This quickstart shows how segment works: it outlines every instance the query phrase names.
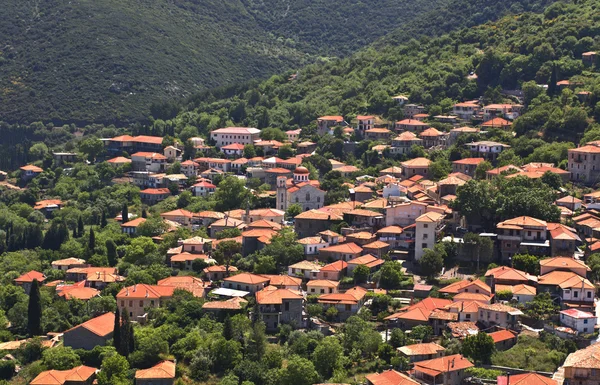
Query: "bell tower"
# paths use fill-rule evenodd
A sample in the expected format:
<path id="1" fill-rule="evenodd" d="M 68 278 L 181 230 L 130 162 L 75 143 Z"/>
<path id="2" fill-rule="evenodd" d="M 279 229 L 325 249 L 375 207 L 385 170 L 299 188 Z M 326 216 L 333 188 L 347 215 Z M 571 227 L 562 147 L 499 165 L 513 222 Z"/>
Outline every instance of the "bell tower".
<path id="1" fill-rule="evenodd" d="M 277 186 L 276 193 L 277 191 L 276 200 L 276 208 L 283 211 L 287 211 L 287 188 L 286 184 L 287 182 L 287 178 L 283 176 L 279 176 L 277 179 Z"/>

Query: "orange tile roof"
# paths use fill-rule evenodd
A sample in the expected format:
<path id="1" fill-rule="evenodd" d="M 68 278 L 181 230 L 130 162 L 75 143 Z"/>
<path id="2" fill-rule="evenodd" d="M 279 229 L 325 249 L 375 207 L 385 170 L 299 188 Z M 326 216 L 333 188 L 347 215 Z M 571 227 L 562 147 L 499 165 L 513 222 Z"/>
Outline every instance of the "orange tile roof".
<path id="1" fill-rule="evenodd" d="M 469 165 L 477 165 L 486 160 L 483 158 L 465 158 L 463 159 L 457 160 L 451 163 L 454 163 L 452 164 Z"/>
<path id="2" fill-rule="evenodd" d="M 43 273 L 33 270 L 22 275 L 14 280 L 15 282 L 20 283 L 28 283 L 33 282 L 34 279 L 41 283 L 42 282 L 46 279 L 46 278 Z"/>
<path id="3" fill-rule="evenodd" d="M 96 373 L 98 369 L 86 366 L 78 366 L 68 370 L 51 370 L 42 372 L 29 383 L 31 385 L 63 385 L 68 382 L 71 383 L 85 383 Z"/>
<path id="4" fill-rule="evenodd" d="M 224 281 L 231 282 L 250 284 L 254 285 L 255 284 L 268 283 L 269 279 L 262 276 L 244 272 L 244 273 L 239 274 L 225 278 Z"/>
<path id="5" fill-rule="evenodd" d="M 329 220 L 336 221 L 344 219 L 340 214 L 336 214 L 336 213 L 317 210 L 312 209 L 304 212 L 296 216 L 295 219 L 319 220 Z"/>
<path id="6" fill-rule="evenodd" d="M 420 372 L 427 374 L 433 377 L 443 373 L 457 371 L 475 366 L 471 362 L 461 355 L 456 354 L 453 355 L 437 358 L 430 360 L 422 361 L 414 363 L 414 370 Z"/>
<path id="7" fill-rule="evenodd" d="M 398 372 L 394 370 L 388 370 L 381 373 L 371 374 L 367 375 L 366 378 L 370 384 L 375 385 L 418 385 L 419 383 L 406 375 L 402 373 Z"/>
<path id="8" fill-rule="evenodd" d="M 568 150 L 569 152 L 584 153 L 600 153 L 600 147 L 592 145 L 586 145 L 584 146 Z"/>
<path id="9" fill-rule="evenodd" d="M 391 246 L 387 243 L 382 241 L 376 241 L 374 242 L 373 242 L 363 246 L 364 249 L 381 249 L 388 248 Z"/>
<path id="10" fill-rule="evenodd" d="M 85 301 L 100 295 L 100 291 L 94 288 L 88 287 L 71 287 L 65 286 L 67 287 L 61 287 L 63 288 L 57 292 L 58 296 L 62 297 L 68 300 L 71 299 L 77 299 Z"/>
<path id="11" fill-rule="evenodd" d="M 509 126 L 513 124 L 509 121 L 504 119 L 496 117 L 483 123 L 481 127 L 500 127 Z"/>
<path id="12" fill-rule="evenodd" d="M 492 276 L 495 278 L 493 279 L 502 280 L 519 281 L 528 282 L 532 278 L 536 278 L 528 275 L 526 272 L 519 270 L 506 266 L 500 266 L 489 270 L 485 273 L 485 277 Z"/>
<path id="13" fill-rule="evenodd" d="M 269 285 L 277 287 L 280 286 L 300 286 L 302 282 L 302 278 L 294 277 L 287 275 L 270 275 L 262 274 L 262 276 L 269 279 Z"/>
<path id="14" fill-rule="evenodd" d="M 533 226 L 534 227 L 547 227 L 547 222 L 539 219 L 534 218 L 527 216 L 518 217 L 506 220 L 498 224 L 498 226 L 503 225 L 509 225 L 525 227 Z"/>
<path id="15" fill-rule="evenodd" d="M 71 258 L 56 260 L 51 263 L 52 265 L 61 266 L 80 265 L 84 265 L 86 261 L 83 259 L 75 258 L 71 257 Z"/>
<path id="16" fill-rule="evenodd" d="M 428 124 L 418 120 L 410 119 L 403 119 L 405 120 L 398 121 L 397 120 L 396 125 L 403 125 L 422 126 L 428 126 Z"/>
<path id="17" fill-rule="evenodd" d="M 451 312 L 450 312 L 443 310 L 439 310 L 439 309 L 431 312 L 429 316 L 430 319 L 436 319 L 446 321 L 457 321 L 458 319 L 458 314 Z"/>
<path id="18" fill-rule="evenodd" d="M 276 304 L 282 304 L 284 300 L 303 300 L 303 296 L 297 292 L 293 291 L 289 289 L 276 289 L 274 290 L 264 289 L 255 293 L 257 303 L 263 305 Z"/>
<path id="19" fill-rule="evenodd" d="M 152 152 L 137 152 L 133 154 L 132 153 L 132 158 L 135 157 L 141 157 L 154 159 L 161 160 L 166 160 L 167 158 L 163 154 Z"/>
<path id="20" fill-rule="evenodd" d="M 158 299 L 171 297 L 176 287 L 170 286 L 164 286 L 141 284 L 137 284 L 132 286 L 126 287 L 120 290 L 116 297 L 119 299 L 123 299 L 127 298 L 134 299 L 143 299 L 145 298 Z"/>
<path id="21" fill-rule="evenodd" d="M 460 313 L 477 313 L 481 305 L 481 302 L 473 301 L 456 301 L 444 308 L 448 310 L 455 309 Z"/>
<path id="22" fill-rule="evenodd" d="M 495 292 L 497 293 L 503 291 L 510 291 L 514 295 L 536 295 L 537 292 L 536 287 L 528 285 L 523 284 L 513 285 L 515 286 L 496 284 L 495 287 Z"/>
<path id="23" fill-rule="evenodd" d="M 387 320 L 395 320 L 399 319 L 404 320 L 409 320 L 416 321 L 427 322 L 432 311 L 424 308 L 412 308 L 410 310 L 393 314 L 385 318 Z"/>
<path id="24" fill-rule="evenodd" d="M 223 301 L 213 301 L 205 302 L 202 306 L 203 309 L 222 310 L 240 310 L 247 301 L 240 297 L 236 297 Z"/>
<path id="25" fill-rule="evenodd" d="M 436 137 L 441 136 L 446 134 L 444 133 L 443 133 L 436 129 L 432 127 L 429 128 L 421 132 L 419 136 L 422 137 Z"/>
<path id="26" fill-rule="evenodd" d="M 227 270 L 227 266 L 223 265 L 215 265 L 207 267 L 203 270 L 205 273 L 209 273 L 226 272 Z M 239 270 L 234 266 L 229 266 L 229 272 L 236 272 Z"/>
<path id="27" fill-rule="evenodd" d="M 600 369 L 600 344 L 592 344 L 586 348 L 578 350 L 568 355 L 563 365 L 564 368 L 575 368 L 596 369 Z"/>
<path id="28" fill-rule="evenodd" d="M 197 259 L 201 259 L 206 260 L 210 258 L 207 255 L 203 254 L 192 254 L 188 252 L 184 252 L 179 254 L 174 255 L 170 258 L 171 262 L 180 262 L 193 261 Z"/>
<path id="29" fill-rule="evenodd" d="M 574 258 L 568 257 L 555 257 L 553 258 L 549 258 L 540 260 L 540 266 L 548 267 L 561 268 L 584 268 L 587 272 L 592 270 L 583 262 Z"/>
<path id="30" fill-rule="evenodd" d="M 573 272 L 568 271 L 561 271 L 555 270 L 551 272 L 546 274 L 539 277 L 538 282 L 539 285 L 543 285 L 558 286 L 562 289 L 580 288 L 591 289 L 595 289 L 595 286 L 586 278 L 580 276 Z"/>
<path id="31" fill-rule="evenodd" d="M 509 379 L 508 385 L 558 385 L 557 381 L 551 378 L 541 375 L 537 373 L 526 373 L 522 374 L 510 374 Z"/>
<path id="32" fill-rule="evenodd" d="M 483 282 L 479 280 L 463 280 L 448 285 L 444 287 L 439 290 L 440 293 L 453 294 L 457 294 L 463 289 L 472 286 L 477 286 L 486 291 L 491 293 L 491 288 Z"/>
<path id="33" fill-rule="evenodd" d="M 328 304 L 356 304 L 364 297 L 367 292 L 367 290 L 361 287 L 355 287 L 348 290 L 344 293 L 325 294 L 320 296 L 318 300 L 319 303 Z"/>
<path id="34" fill-rule="evenodd" d="M 35 203 L 34 210 L 39 210 L 49 207 L 47 206 L 52 206 L 57 205 L 55 206 L 60 206 L 64 203 L 59 199 L 49 199 L 47 200 L 42 200 Z"/>
<path id="35" fill-rule="evenodd" d="M 72 328 L 64 332 L 66 333 L 79 328 L 84 328 L 88 330 L 94 334 L 98 336 L 103 337 L 108 335 L 114 331 L 115 313 L 109 312 L 91 319 Z"/>
<path id="36" fill-rule="evenodd" d="M 344 261 L 343 260 L 339 260 L 326 265 L 320 268 L 320 271 L 326 271 L 339 272 L 348 267 L 348 264 Z"/>
<path id="37" fill-rule="evenodd" d="M 323 287 L 336 288 L 339 286 L 339 282 L 330 280 L 311 280 L 306 283 L 307 288 L 310 287 Z"/>
<path id="38" fill-rule="evenodd" d="M 495 332 L 489 333 L 490 338 L 491 336 L 494 341 L 494 343 L 498 343 L 504 341 L 516 338 L 517 334 L 516 333 L 506 329 L 502 330 L 500 330 Z"/>
<path id="39" fill-rule="evenodd" d="M 318 120 L 322 120 L 339 122 L 343 122 L 343 120 L 344 120 L 342 116 L 323 116 L 316 119 Z"/>
<path id="40" fill-rule="evenodd" d="M 379 265 L 384 263 L 385 261 L 372 255 L 368 254 L 367 255 L 361 256 L 348 261 L 348 264 L 359 265 L 366 265 L 370 267 Z"/>
<path id="41" fill-rule="evenodd" d="M 361 247 L 352 242 L 349 243 L 334 245 L 320 249 L 320 251 L 327 252 L 335 253 L 352 254 L 358 254 L 362 252 L 363 250 Z"/>
<path id="42" fill-rule="evenodd" d="M 491 297 L 484 294 L 478 293 L 463 292 L 454 296 L 453 300 L 458 301 L 476 301 L 481 302 L 488 303 L 491 301 Z"/>
<path id="43" fill-rule="evenodd" d="M 121 227 L 137 227 L 146 221 L 146 218 L 141 217 L 132 220 L 125 223 L 121 224 Z"/>
<path id="44" fill-rule="evenodd" d="M 422 158 L 416 158 L 400 163 L 405 167 L 421 167 L 421 168 L 430 166 L 431 162 L 429 159 L 421 157 Z"/>
<path id="45" fill-rule="evenodd" d="M 21 170 L 26 171 L 31 171 L 37 173 L 42 173 L 43 171 L 43 169 L 39 167 L 32 165 L 28 165 L 20 167 Z"/>
<path id="46" fill-rule="evenodd" d="M 193 217 L 193 213 L 184 209 L 177 209 L 175 210 L 163 213 L 160 214 L 161 217 L 182 217 L 191 218 Z"/>
<path id="47" fill-rule="evenodd" d="M 417 344 L 407 345 L 399 348 L 398 350 L 404 354 L 408 356 L 419 355 L 426 355 L 435 354 L 445 351 L 445 348 L 435 343 L 419 343 Z"/>
<path id="48" fill-rule="evenodd" d="M 176 371 L 176 366 L 174 362 L 170 361 L 163 361 L 152 367 L 148 369 L 141 370 L 137 370 L 135 374 L 135 379 L 174 379 Z"/>

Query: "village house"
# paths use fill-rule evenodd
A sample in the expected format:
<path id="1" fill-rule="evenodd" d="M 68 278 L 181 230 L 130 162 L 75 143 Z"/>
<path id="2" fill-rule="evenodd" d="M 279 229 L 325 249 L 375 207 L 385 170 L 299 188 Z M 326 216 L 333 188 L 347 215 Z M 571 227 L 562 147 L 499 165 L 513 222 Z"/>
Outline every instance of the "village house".
<path id="1" fill-rule="evenodd" d="M 376 140 L 383 141 L 388 141 L 393 133 L 389 130 L 385 128 L 371 128 L 363 132 L 366 139 L 371 140 L 378 141 Z"/>
<path id="2" fill-rule="evenodd" d="M 296 291 L 285 289 L 279 289 L 272 286 L 269 286 L 262 290 L 255 293 L 258 306 L 259 314 L 266 326 L 267 330 L 273 331 L 278 329 L 280 325 L 285 324 L 292 325 L 293 328 L 301 328 L 303 325 L 304 297 Z"/>
<path id="3" fill-rule="evenodd" d="M 549 258 L 540 260 L 540 275 L 544 275 L 549 273 L 553 271 L 559 271 L 572 272 L 580 276 L 585 278 L 588 272 L 591 272 L 591 269 L 583 262 L 574 258 L 568 257 L 556 257 L 554 258 Z"/>
<path id="4" fill-rule="evenodd" d="M 600 344 L 592 344 L 586 348 L 578 350 L 568 355 L 564 363 L 563 362 L 565 384 L 569 384 L 594 385 L 600 382 L 600 359 Z"/>
<path id="5" fill-rule="evenodd" d="M 167 158 L 160 153 L 142 152 L 138 152 L 131 155 L 132 165 L 132 169 L 135 171 L 144 171 L 156 173 L 163 172 L 166 170 L 167 164 Z"/>
<path id="6" fill-rule="evenodd" d="M 394 370 L 387 370 L 380 373 L 370 374 L 365 377 L 366 381 L 366 385 L 420 385 L 417 381 L 402 373 Z"/>
<path id="7" fill-rule="evenodd" d="M 75 349 L 91 350 L 98 346 L 105 346 L 108 341 L 113 337 L 114 326 L 115 322 L 115 313 L 109 312 L 91 319 L 72 328 L 64 332 L 63 337 L 63 345 Z"/>
<path id="8" fill-rule="evenodd" d="M 148 188 L 140 191 L 140 198 L 142 202 L 149 205 L 153 205 L 162 201 L 171 196 L 171 191 L 167 188 Z"/>
<path id="9" fill-rule="evenodd" d="M 235 143 L 244 145 L 247 144 L 253 144 L 255 141 L 260 139 L 260 130 L 256 128 L 238 127 L 230 127 L 226 128 L 223 128 L 211 131 L 210 136 L 211 140 L 214 141 L 216 146 L 220 148 L 227 145 Z"/>
<path id="10" fill-rule="evenodd" d="M 20 167 L 21 173 L 21 179 L 27 181 L 33 179 L 44 171 L 43 169 L 37 166 L 31 165 L 28 165 Z"/>
<path id="11" fill-rule="evenodd" d="M 397 348 L 398 352 L 403 356 L 409 359 L 409 362 L 412 363 L 441 357 L 446 349 L 443 347 L 435 343 L 418 343 Z"/>
<path id="12" fill-rule="evenodd" d="M 243 154 L 244 149 L 245 145 L 240 143 L 231 143 L 233 144 L 226 145 L 221 147 L 220 150 L 222 152 L 228 157 L 235 157 L 233 158 L 241 157 Z"/>
<path id="13" fill-rule="evenodd" d="M 395 128 L 396 132 L 409 131 L 417 134 L 423 131 L 429 127 L 429 125 L 419 120 L 411 119 L 410 118 L 395 122 Z"/>
<path id="14" fill-rule="evenodd" d="M 523 284 L 512 285 L 508 285 L 496 284 L 494 289 L 496 293 L 504 293 L 508 292 L 512 294 L 512 299 L 517 301 L 518 303 L 525 304 L 531 302 L 537 294 L 537 288 L 534 286 Z"/>
<path id="15" fill-rule="evenodd" d="M 600 176 L 600 143 L 598 141 L 589 143 L 584 146 L 568 150 L 568 164 L 567 169 L 571 174 L 571 179 L 574 181 L 586 184 L 592 184 L 596 182 Z"/>
<path id="16" fill-rule="evenodd" d="M 161 218 L 180 224 L 182 226 L 191 228 L 192 223 L 193 213 L 184 209 L 178 209 L 171 211 L 160 214 Z"/>
<path id="17" fill-rule="evenodd" d="M 390 153 L 394 155 L 407 155 L 411 153 L 413 145 L 421 146 L 423 142 L 417 135 L 412 132 L 408 131 L 404 131 L 398 136 L 392 139 Z"/>
<path id="18" fill-rule="evenodd" d="M 216 187 L 215 185 L 211 183 L 206 181 L 202 181 L 193 185 L 191 188 L 191 190 L 194 196 L 199 197 L 204 197 L 208 196 L 212 194 L 216 191 Z"/>
<path id="19" fill-rule="evenodd" d="M 316 149 L 317 148 L 317 144 L 313 142 L 309 141 L 305 141 L 300 143 L 297 145 L 297 154 L 309 154 L 313 153 Z"/>
<path id="20" fill-rule="evenodd" d="M 594 332 L 597 324 L 597 316 L 591 313 L 582 311 L 577 309 L 568 309 L 560 311 L 560 320 L 561 324 L 572 329 L 577 332 L 583 334 L 590 334 Z"/>
<path id="21" fill-rule="evenodd" d="M 474 116 L 478 114 L 481 108 L 478 102 L 474 101 L 467 101 L 469 102 L 456 103 L 453 107 L 452 113 L 457 116 L 461 119 L 466 120 L 471 120 Z"/>
<path id="22" fill-rule="evenodd" d="M 285 131 L 289 142 L 294 142 L 298 140 L 299 140 L 302 129 L 298 128 L 299 129 Z"/>
<path id="23" fill-rule="evenodd" d="M 513 255 L 517 254 L 550 255 L 550 243 L 547 239 L 547 224 L 544 220 L 523 216 L 503 221 L 497 225 L 498 242 L 500 246 L 500 254 L 503 261 L 508 261 Z"/>
<path id="24" fill-rule="evenodd" d="M 496 117 L 501 117 L 512 120 L 516 119 L 520 114 L 523 107 L 522 105 L 512 104 L 491 104 L 483 107 L 483 119 L 488 120 L 492 119 Z"/>
<path id="25" fill-rule="evenodd" d="M 288 275 L 292 276 L 301 277 L 305 279 L 316 279 L 318 273 L 321 267 L 318 263 L 305 260 L 288 266 Z"/>
<path id="26" fill-rule="evenodd" d="M 265 288 L 269 284 L 269 279 L 262 276 L 249 273 L 239 273 L 241 274 L 234 275 L 224 278 L 221 286 L 224 288 L 247 291 L 251 293 L 255 293 Z"/>
<path id="27" fill-rule="evenodd" d="M 428 128 L 419 133 L 419 138 L 423 140 L 423 148 L 429 148 L 441 146 L 445 146 L 449 135 L 448 133 L 442 132 L 434 128 Z"/>
<path id="28" fill-rule="evenodd" d="M 200 164 L 192 160 L 187 160 L 185 161 L 180 163 L 181 171 L 185 176 L 189 178 L 197 176 L 200 169 Z"/>
<path id="29" fill-rule="evenodd" d="M 409 201 L 405 203 L 396 203 L 392 201 L 385 209 L 386 226 L 400 226 L 405 227 L 414 224 L 417 218 L 426 213 L 428 208 L 428 204 L 414 201 Z"/>
<path id="30" fill-rule="evenodd" d="M 119 157 L 112 158 L 108 160 L 107 161 L 108 164 L 116 168 L 116 167 L 120 167 L 126 165 L 126 164 L 130 164 L 132 163 L 131 159 L 123 157 L 124 156 L 117 156 Z"/>
<path id="31" fill-rule="evenodd" d="M 480 304 L 478 321 L 486 327 L 496 326 L 498 327 L 510 329 L 516 329 L 518 325 L 518 317 L 524 314 L 519 310 L 510 306 L 499 303 L 495 303 L 493 304 Z"/>
<path id="32" fill-rule="evenodd" d="M 489 335 L 493 340 L 497 351 L 502 351 L 507 350 L 514 346 L 517 342 L 518 338 L 518 333 L 506 329 L 502 329 L 497 331 L 489 333 Z"/>
<path id="33" fill-rule="evenodd" d="M 140 217 L 129 221 L 124 223 L 120 225 L 122 233 L 127 234 L 132 236 L 136 234 L 137 228 L 140 225 L 146 221 L 146 218 L 144 218 Z"/>
<path id="34" fill-rule="evenodd" d="M 459 127 L 451 129 L 449 133 L 448 144 L 451 145 L 457 142 L 457 141 L 460 136 L 469 135 L 474 135 L 479 133 L 481 129 L 472 127 L 462 126 L 464 127 Z"/>
<path id="35" fill-rule="evenodd" d="M 172 286 L 167 286 L 140 284 L 137 284 L 132 286 L 126 287 L 120 290 L 116 297 L 117 301 L 117 305 L 121 309 L 121 313 L 128 313 L 132 320 L 136 321 L 144 317 L 147 311 L 146 308 L 156 307 L 160 307 L 162 303 L 173 296 L 173 293 L 176 288 Z"/>
<path id="36" fill-rule="evenodd" d="M 474 157 L 482 157 L 488 160 L 494 161 L 498 156 L 501 152 L 510 147 L 510 146 L 505 144 L 496 142 L 488 141 L 481 141 L 477 142 L 473 142 L 465 144 L 465 145 L 471 152 Z"/>
<path id="37" fill-rule="evenodd" d="M 481 294 L 487 296 L 491 296 L 493 290 L 487 284 L 477 279 L 473 280 L 464 280 L 452 283 L 440 289 L 438 293 L 445 294 L 455 296 L 462 293 Z"/>
<path id="38" fill-rule="evenodd" d="M 327 294 L 338 293 L 339 282 L 337 281 L 322 279 L 318 279 L 314 280 L 310 280 L 306 285 L 308 295 L 316 295 Z"/>
<path id="39" fill-rule="evenodd" d="M 214 266 L 209 266 L 204 269 L 203 272 L 209 281 L 220 281 L 227 277 L 231 274 L 236 272 L 239 270 L 235 266 L 213 265 Z"/>
<path id="40" fill-rule="evenodd" d="M 209 225 L 209 229 L 211 238 L 216 238 L 216 234 L 225 229 L 231 229 L 236 228 L 242 230 L 247 226 L 244 221 L 234 218 L 225 216 L 227 217 L 215 221 Z"/>
<path id="41" fill-rule="evenodd" d="M 505 119 L 497 117 L 495 117 L 482 123 L 481 126 L 482 128 L 487 130 L 492 129 L 496 129 L 509 130 L 513 123 Z"/>
<path id="42" fill-rule="evenodd" d="M 117 274 L 117 268 L 113 267 L 75 267 L 66 271 L 65 280 L 77 282 L 85 281 L 85 286 L 97 289 L 98 290 L 103 290 L 108 284 L 116 282 L 121 282 L 125 280 L 125 278 Z"/>
<path id="43" fill-rule="evenodd" d="M 317 131 L 318 135 L 323 135 L 328 134 L 333 135 L 333 128 L 337 126 L 341 126 L 345 124 L 343 116 L 323 116 L 318 118 L 317 119 Z"/>
<path id="44" fill-rule="evenodd" d="M 319 250 L 319 259 L 325 261 L 333 261 L 342 260 L 346 262 L 359 256 L 362 254 L 363 249 L 359 246 L 354 243 L 350 242 L 350 243 L 339 244 L 326 247 Z"/>
<path id="45" fill-rule="evenodd" d="M 142 135 L 133 137 L 128 135 L 123 135 L 107 139 L 103 139 L 106 150 L 109 154 L 118 155 L 122 154 L 124 152 L 131 154 L 135 152 L 142 152 L 161 153 L 163 148 L 163 138 L 159 136 L 152 136 Z"/>
<path id="46" fill-rule="evenodd" d="M 318 209 L 324 206 L 325 196 L 325 191 L 320 189 L 318 181 L 313 181 L 309 179 L 309 170 L 301 166 L 294 170 L 293 175 L 293 179 L 289 179 L 285 176 L 277 176 L 277 184 L 276 207 L 281 210 L 285 211 L 293 204 L 297 204 L 301 206 L 304 211 Z"/>
<path id="47" fill-rule="evenodd" d="M 418 261 L 423 256 L 425 249 L 433 249 L 434 246 L 439 234 L 444 229 L 444 221 L 445 215 L 434 211 L 420 215 L 415 221 L 416 225 L 414 259 Z"/>
<path id="48" fill-rule="evenodd" d="M 303 212 L 295 217 L 294 227 L 298 238 L 302 238 L 315 235 L 319 233 L 330 229 L 331 226 L 342 221 L 343 217 L 341 215 L 331 212 L 322 211 L 313 209 Z"/>
<path id="49" fill-rule="evenodd" d="M 405 104 L 403 110 L 404 116 L 411 118 L 415 117 L 417 115 L 424 113 L 425 109 L 425 107 L 421 105 L 413 104 Z"/>
<path id="50" fill-rule="evenodd" d="M 483 158 L 466 158 L 452 162 L 452 171 L 456 173 L 457 172 L 467 175 L 471 177 L 474 177 L 477 166 L 486 160 Z"/>
<path id="51" fill-rule="evenodd" d="M 15 285 L 23 288 L 26 294 L 30 294 L 31 286 L 34 280 L 37 280 L 39 286 L 47 279 L 43 273 L 33 270 L 30 271 L 25 273 L 14 280 Z"/>
<path id="52" fill-rule="evenodd" d="M 317 273 L 316 278 L 322 280 L 334 280 L 338 281 L 342 279 L 347 273 L 348 266 L 347 262 L 341 260 L 336 261 L 321 267 Z"/>
<path id="53" fill-rule="evenodd" d="M 312 237 L 306 237 L 298 240 L 297 242 L 303 246 L 305 256 L 315 256 L 319 254 L 319 250 L 330 245 L 319 236 L 314 236 Z"/>
<path id="54" fill-rule="evenodd" d="M 359 115 L 357 116 L 356 117 L 356 130 L 362 134 L 363 134 L 367 131 L 370 130 L 374 127 L 375 120 L 375 116 L 371 115 Z"/>
<path id="55" fill-rule="evenodd" d="M 32 385 L 91 385 L 94 383 L 98 369 L 91 367 L 81 365 L 67 370 L 53 370 L 43 371 L 36 376 L 29 384 Z"/>
<path id="56" fill-rule="evenodd" d="M 62 259 L 51 262 L 52 269 L 66 271 L 72 268 L 79 267 L 87 267 L 89 266 L 84 259 L 76 258 L 71 257 L 71 258 Z"/>
<path id="57" fill-rule="evenodd" d="M 176 370 L 176 364 L 172 361 L 163 361 L 150 368 L 136 371 L 135 376 L 135 385 L 173 385 L 175 380 Z"/>
<path id="58" fill-rule="evenodd" d="M 359 286 L 356 286 L 343 293 L 324 294 L 319 297 L 317 302 L 326 308 L 331 307 L 335 307 L 338 312 L 336 317 L 341 323 L 349 317 L 357 313 L 363 305 L 364 303 L 367 290 Z"/>
<path id="59" fill-rule="evenodd" d="M 538 293 L 547 292 L 555 298 L 559 298 L 565 305 L 569 304 L 586 308 L 592 307 L 594 303 L 595 293 L 595 287 L 587 278 L 582 277 L 571 271 L 562 271 L 556 270 L 549 273 L 542 275 L 538 278 Z"/>
<path id="60" fill-rule="evenodd" d="M 426 158 L 415 158 L 401 163 L 403 170 L 403 175 L 405 178 L 409 178 L 415 175 L 419 175 L 428 178 L 429 176 L 429 170 L 432 162 Z"/>
<path id="61" fill-rule="evenodd" d="M 414 374 L 416 378 L 427 384 L 431 384 L 460 385 L 467 376 L 465 369 L 475 366 L 462 355 L 456 354 L 453 355 L 437 358 L 425 361 L 415 362 L 414 367 Z"/>

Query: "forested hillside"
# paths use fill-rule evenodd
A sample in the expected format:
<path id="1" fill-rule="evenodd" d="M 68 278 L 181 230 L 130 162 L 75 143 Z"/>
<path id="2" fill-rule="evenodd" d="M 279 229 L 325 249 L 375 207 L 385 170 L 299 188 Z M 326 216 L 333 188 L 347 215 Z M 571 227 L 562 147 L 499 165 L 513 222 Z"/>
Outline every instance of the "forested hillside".
<path id="1" fill-rule="evenodd" d="M 275 76 L 255 87 L 239 90 L 233 96 L 221 91 L 202 95 L 191 100 L 190 111 L 183 112 L 172 124 L 182 128 L 189 125 L 205 130 L 212 124 L 228 123 L 261 127 L 274 126 L 286 129 L 307 126 L 320 115 L 341 114 L 348 118 L 356 114 L 375 113 L 392 119 L 401 118 L 401 110 L 392 100 L 392 95 L 403 94 L 409 96 L 412 103 L 424 103 L 432 114 L 449 112 L 454 102 L 478 97 L 487 91 L 490 99 L 494 99 L 494 87 L 513 89 L 523 85 L 528 103 L 540 91 L 534 83 L 549 84 L 554 67 L 557 80 L 581 77 L 581 86 L 574 91 L 585 89 L 592 92 L 588 104 L 594 107 L 598 92 L 598 83 L 593 74 L 587 72 L 581 60 L 581 54 L 598 46 L 598 41 L 594 40 L 600 31 L 595 1 L 584 1 L 577 4 L 555 3 L 539 14 L 529 13 L 504 18 L 496 22 L 460 30 L 435 38 L 411 39 L 400 45 L 366 49 L 346 59 L 310 65 L 299 71 L 295 80 L 288 80 L 289 74 Z M 543 98 L 536 107 L 544 110 L 531 119 L 531 111 L 516 121 L 514 126 L 518 133 L 549 128 L 548 136 L 560 136 L 560 124 L 545 125 L 555 108 L 564 109 Z M 225 95 L 230 97 L 214 100 Z"/>
<path id="2" fill-rule="evenodd" d="M 123 124 L 146 119 L 154 102 L 179 100 L 203 90 L 258 79 L 312 62 L 321 56 L 347 55 L 394 30 L 393 43 L 403 42 L 406 35 L 436 34 L 498 17 L 510 11 L 537 10 L 552 0 L 529 0 L 494 2 L 481 0 L 475 3 L 458 0 L 380 0 L 365 2 L 334 0 L 324 1 L 236 0 L 224 2 L 209 0 L 149 0 L 139 1 L 89 0 L 29 2 L 6 0 L 0 15 L 0 72 L 0 121 L 27 123 L 38 121 L 83 125 L 88 123 Z"/>

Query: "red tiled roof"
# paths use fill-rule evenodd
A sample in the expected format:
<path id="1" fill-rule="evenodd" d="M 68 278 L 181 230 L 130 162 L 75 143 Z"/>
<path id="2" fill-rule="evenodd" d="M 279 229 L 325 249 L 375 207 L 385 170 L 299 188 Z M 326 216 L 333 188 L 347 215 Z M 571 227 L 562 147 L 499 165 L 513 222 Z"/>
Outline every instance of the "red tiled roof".
<path id="1" fill-rule="evenodd" d="M 34 279 L 41 283 L 42 282 L 46 279 L 46 278 L 43 273 L 33 270 L 22 275 L 14 280 L 16 282 L 23 283 L 30 282 L 28 283 L 33 282 Z"/>
<path id="2" fill-rule="evenodd" d="M 140 370 L 136 371 L 135 376 L 136 379 L 174 379 L 176 371 L 176 366 L 174 362 L 170 361 L 163 361 L 152 367 L 148 369 Z"/>
<path id="3" fill-rule="evenodd" d="M 91 319 L 72 328 L 66 331 L 65 333 L 80 328 L 84 328 L 96 335 L 103 337 L 113 332 L 115 319 L 115 313 L 109 312 Z"/>
<path id="4" fill-rule="evenodd" d="M 381 373 L 371 374 L 367 375 L 366 378 L 370 384 L 375 385 L 419 385 L 419 382 L 416 381 L 404 374 L 393 370 L 388 370 Z"/>
<path id="5" fill-rule="evenodd" d="M 516 338 L 517 334 L 509 330 L 505 329 L 504 330 L 500 330 L 495 332 L 489 333 L 489 335 L 494 341 L 494 343 L 498 343 L 504 341 Z"/>

